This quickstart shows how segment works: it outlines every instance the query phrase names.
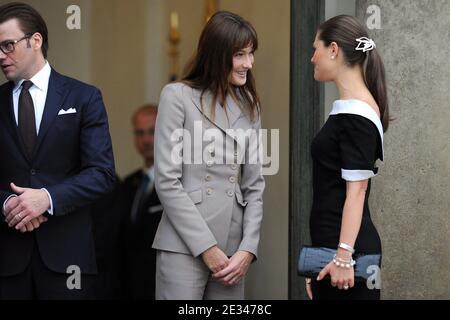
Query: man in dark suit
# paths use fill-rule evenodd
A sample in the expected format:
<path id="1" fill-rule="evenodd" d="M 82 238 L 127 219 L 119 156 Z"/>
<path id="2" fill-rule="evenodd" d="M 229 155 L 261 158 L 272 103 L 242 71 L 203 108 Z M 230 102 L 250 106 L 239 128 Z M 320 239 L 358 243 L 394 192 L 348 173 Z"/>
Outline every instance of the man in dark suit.
<path id="1" fill-rule="evenodd" d="M 10 81 L 0 87 L 0 204 L 3 210 L 0 216 L 0 299 L 82 299 L 92 297 L 92 288 L 97 270 L 91 224 L 90 206 L 92 202 L 110 191 L 114 184 L 114 161 L 106 111 L 98 89 L 62 75 L 53 70 L 47 61 L 48 37 L 46 24 L 38 12 L 28 5 L 19 3 L 10 3 L 0 6 L 0 65 L 5 76 Z"/>
<path id="2" fill-rule="evenodd" d="M 162 213 L 162 207 L 154 187 L 154 169 L 153 164 L 154 132 L 157 113 L 157 106 L 147 105 L 137 110 L 132 119 L 134 130 L 134 138 L 136 149 L 144 159 L 144 167 L 129 175 L 124 182 L 124 192 L 127 210 L 126 209 L 127 219 L 125 237 L 125 273 L 126 299 L 154 299 L 155 282 L 156 250 L 152 249 L 152 244 Z"/>
<path id="3" fill-rule="evenodd" d="M 116 182 L 113 191 L 94 203 L 92 207 L 92 211 L 93 232 L 95 245 L 96 259 L 98 271 L 98 275 L 95 287 L 97 288 L 95 298 L 103 300 L 113 300 L 122 298 L 123 285 L 122 272 L 121 267 L 123 258 L 122 254 L 123 250 L 123 242 L 121 238 L 125 222 L 122 183 L 120 178 L 116 173 Z"/>

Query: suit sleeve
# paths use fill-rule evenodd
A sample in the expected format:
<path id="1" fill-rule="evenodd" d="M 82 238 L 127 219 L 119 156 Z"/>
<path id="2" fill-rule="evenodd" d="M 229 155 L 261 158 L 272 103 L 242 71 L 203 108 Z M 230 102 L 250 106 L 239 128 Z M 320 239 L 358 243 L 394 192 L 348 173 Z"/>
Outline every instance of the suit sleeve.
<path id="1" fill-rule="evenodd" d="M 115 180 L 115 171 L 113 154 L 108 122 L 107 115 L 101 94 L 99 90 L 94 88 L 88 101 L 82 109 L 82 120 L 80 132 L 79 150 L 80 156 L 80 170 L 78 174 L 67 179 L 61 183 L 53 186 L 45 187 L 52 197 L 54 208 L 54 216 L 62 216 L 74 211 L 78 207 L 82 207 L 90 204 L 113 189 Z"/>
<path id="2" fill-rule="evenodd" d="M 257 258 L 258 254 L 258 247 L 260 236 L 260 231 L 263 214 L 263 194 L 265 186 L 265 181 L 262 172 L 262 144 L 260 132 L 261 126 L 261 120 L 260 118 L 254 127 L 256 131 L 256 139 L 250 143 L 250 145 L 247 151 L 247 159 L 241 169 L 241 188 L 245 201 L 247 201 L 247 205 L 245 209 L 243 220 L 243 238 L 240 245 L 239 250 L 247 251 L 251 253 Z"/>
<path id="3" fill-rule="evenodd" d="M 206 250 L 217 244 L 216 240 L 210 229 L 193 202 L 185 190 L 181 182 L 183 171 L 183 166 L 181 162 L 172 160 L 172 153 L 180 142 L 172 140 L 172 134 L 177 130 L 183 129 L 183 126 L 185 118 L 183 105 L 181 100 L 182 92 L 181 94 L 182 87 L 175 85 L 168 85 L 162 90 L 156 123 L 155 136 L 155 186 L 165 213 L 175 229 L 187 246 L 194 257 L 198 256 Z"/>
<path id="4" fill-rule="evenodd" d="M 0 214 L 0 222 L 4 222 L 6 218 L 5 213 L 4 215 L 5 209 L 6 202 L 11 199 L 11 198 L 17 196 L 14 194 L 9 194 L 5 192 L 2 192 L 0 197 L 1 213 L 3 214 Z M 3 200 L 4 199 L 6 200 Z"/>
<path id="5" fill-rule="evenodd" d="M 8 200 L 8 199 L 12 194 L 13 196 L 13 193 L 2 190 L 0 190 L 0 205 L 2 206 L 2 210 L 3 210 L 3 206 L 6 200 Z"/>

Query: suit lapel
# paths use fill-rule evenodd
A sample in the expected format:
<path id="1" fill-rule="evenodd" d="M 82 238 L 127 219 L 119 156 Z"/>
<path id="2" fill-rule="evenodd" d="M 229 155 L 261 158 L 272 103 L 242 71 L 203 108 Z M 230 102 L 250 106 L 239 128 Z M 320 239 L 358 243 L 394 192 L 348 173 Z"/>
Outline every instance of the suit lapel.
<path id="1" fill-rule="evenodd" d="M 231 95 L 227 95 L 226 103 L 228 114 L 231 129 L 232 128 L 234 128 L 238 119 L 240 119 L 243 115 L 243 113 L 241 109 Z"/>
<path id="2" fill-rule="evenodd" d="M 213 107 L 212 105 L 213 97 L 210 91 L 206 91 L 201 98 L 201 91 L 199 90 L 193 89 L 192 99 L 193 103 L 204 116 L 212 123 L 220 129 L 225 132 L 230 128 L 228 119 L 223 109 L 218 102 Z M 215 107 L 215 115 L 213 120 L 212 113 L 212 108 Z"/>
<path id="3" fill-rule="evenodd" d="M 37 145 L 35 149 L 35 156 L 39 149 L 50 127 L 57 117 L 58 113 L 62 106 L 64 95 L 64 86 L 65 82 L 64 78 L 52 69 L 51 75 L 50 76 L 49 83 L 44 111 L 39 131 L 38 140 Z"/>
<path id="4" fill-rule="evenodd" d="M 192 100 L 194 104 L 203 115 L 212 123 L 232 138 L 235 139 L 234 135 L 230 134 L 229 129 L 233 129 L 238 119 L 243 115 L 241 110 L 231 95 L 227 95 L 226 102 L 227 111 L 218 103 L 214 106 L 215 110 L 215 115 L 213 120 L 212 115 L 211 111 L 213 98 L 210 91 L 206 91 L 203 96 L 203 109 L 200 101 L 201 95 L 201 90 L 192 89 L 193 91 Z"/>
<path id="5" fill-rule="evenodd" d="M 22 154 L 27 161 L 30 161 L 27 156 L 25 151 L 25 147 L 22 140 L 16 121 L 14 113 L 14 109 L 12 95 L 14 86 L 14 82 L 9 82 L 4 88 L 4 89 L 1 93 L 0 101 L 5 101 L 5 105 L 0 108 L 1 118 L 4 121 L 5 127 L 12 137 L 19 149 Z"/>

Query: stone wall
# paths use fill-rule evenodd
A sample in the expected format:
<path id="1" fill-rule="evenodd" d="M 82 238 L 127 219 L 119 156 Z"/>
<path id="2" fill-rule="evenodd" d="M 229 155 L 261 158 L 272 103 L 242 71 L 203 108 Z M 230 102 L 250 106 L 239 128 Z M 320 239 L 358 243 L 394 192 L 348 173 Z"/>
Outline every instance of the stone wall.
<path id="1" fill-rule="evenodd" d="M 380 7 L 381 29 L 370 31 L 383 57 L 387 73 L 391 111 L 395 119 L 385 137 L 385 162 L 380 167 L 380 175 L 374 179 L 371 200 L 372 215 L 381 235 L 383 246 L 383 299 L 450 299 L 450 125 L 450 92 L 449 88 L 450 70 L 449 58 L 450 4 L 449 0 L 357 0 L 357 16 L 366 21 L 373 14 L 365 12 L 371 4 Z"/>

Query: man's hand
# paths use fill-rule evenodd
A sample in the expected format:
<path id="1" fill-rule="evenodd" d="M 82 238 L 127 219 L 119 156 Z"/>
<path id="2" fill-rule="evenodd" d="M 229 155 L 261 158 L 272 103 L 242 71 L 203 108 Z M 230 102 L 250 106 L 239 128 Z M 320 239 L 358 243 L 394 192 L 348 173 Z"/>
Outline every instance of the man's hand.
<path id="1" fill-rule="evenodd" d="M 41 224 L 48 221 L 48 219 L 42 215 L 32 220 L 23 227 L 20 230 L 21 233 L 30 232 L 39 228 Z"/>
<path id="2" fill-rule="evenodd" d="M 202 253 L 202 258 L 207 267 L 211 270 L 212 273 L 216 273 L 227 267 L 229 263 L 229 259 L 228 258 L 223 251 L 216 246 L 213 246 L 207 250 Z"/>
<path id="3" fill-rule="evenodd" d="M 50 207 L 50 201 L 47 194 L 44 190 L 18 187 L 13 183 L 11 183 L 11 190 L 19 196 L 11 198 L 6 204 L 5 211 L 4 213 L 6 217 L 5 221 L 11 228 L 14 227 L 18 230 L 31 229 L 30 223 L 34 227 L 35 223 L 37 226 L 46 221 L 37 218 L 43 215 Z"/>
<path id="4" fill-rule="evenodd" d="M 254 256 L 252 253 L 245 251 L 238 251 L 231 257 L 230 262 L 228 266 L 222 270 L 214 274 L 212 277 L 221 283 L 226 286 L 230 286 L 237 285 L 242 279 L 246 274 L 250 265 L 254 258 Z"/>

